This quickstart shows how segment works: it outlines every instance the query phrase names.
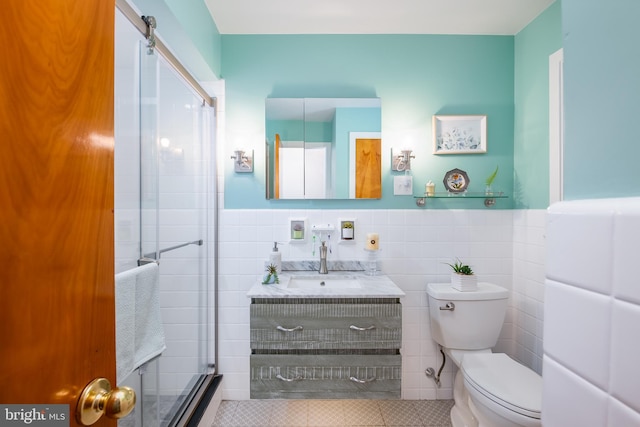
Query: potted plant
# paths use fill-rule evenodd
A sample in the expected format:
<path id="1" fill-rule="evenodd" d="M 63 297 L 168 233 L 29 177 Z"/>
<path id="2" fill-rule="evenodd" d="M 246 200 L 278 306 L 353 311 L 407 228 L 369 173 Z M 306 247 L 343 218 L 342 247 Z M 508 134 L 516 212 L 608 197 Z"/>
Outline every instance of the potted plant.
<path id="1" fill-rule="evenodd" d="M 477 277 L 469 265 L 463 264 L 459 259 L 453 264 L 447 264 L 452 268 L 451 279 L 451 283 L 453 288 L 461 291 L 473 291 L 477 290 Z"/>
<path id="2" fill-rule="evenodd" d="M 485 186 L 486 184 L 485 190 L 485 194 L 488 195 L 493 195 L 492 184 L 496 177 L 498 172 L 498 166 L 497 166 L 493 173 L 485 180 Z"/>
<path id="3" fill-rule="evenodd" d="M 262 284 L 268 284 L 279 283 L 279 277 L 278 279 L 277 269 L 276 265 L 270 263 L 267 267 L 267 272 L 263 277 Z"/>

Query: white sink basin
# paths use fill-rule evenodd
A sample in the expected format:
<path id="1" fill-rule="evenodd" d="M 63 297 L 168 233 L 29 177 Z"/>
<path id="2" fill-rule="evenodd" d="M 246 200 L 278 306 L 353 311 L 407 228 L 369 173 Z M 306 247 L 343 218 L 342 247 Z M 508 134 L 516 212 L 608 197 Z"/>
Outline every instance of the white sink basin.
<path id="1" fill-rule="evenodd" d="M 264 285 L 260 278 L 246 295 L 251 298 L 375 298 L 379 297 L 386 298 L 398 298 L 406 295 L 385 275 L 369 276 L 360 271 L 354 272 L 347 271 L 343 272 L 332 271 L 328 274 L 320 274 L 316 271 L 294 271 L 280 274 L 278 284 Z"/>
<path id="2" fill-rule="evenodd" d="M 307 278 L 291 278 L 286 286 L 287 288 L 304 289 L 349 289 L 362 288 L 361 282 L 357 279 L 349 278 L 332 278 L 328 277 L 324 278 L 312 277 Z"/>

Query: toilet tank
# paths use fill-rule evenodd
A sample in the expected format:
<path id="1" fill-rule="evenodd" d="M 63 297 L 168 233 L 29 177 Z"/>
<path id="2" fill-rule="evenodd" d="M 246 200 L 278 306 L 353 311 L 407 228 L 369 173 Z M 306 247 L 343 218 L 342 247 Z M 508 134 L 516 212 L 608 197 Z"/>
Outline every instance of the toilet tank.
<path id="1" fill-rule="evenodd" d="M 508 290 L 492 283 L 478 283 L 478 290 L 465 292 L 453 289 L 450 283 L 430 283 L 427 287 L 432 338 L 442 346 L 451 349 L 471 350 L 490 349 L 496 345 L 504 320 L 507 306 Z M 452 310 L 442 309 L 447 308 L 448 303 L 452 303 L 456 307 Z"/>

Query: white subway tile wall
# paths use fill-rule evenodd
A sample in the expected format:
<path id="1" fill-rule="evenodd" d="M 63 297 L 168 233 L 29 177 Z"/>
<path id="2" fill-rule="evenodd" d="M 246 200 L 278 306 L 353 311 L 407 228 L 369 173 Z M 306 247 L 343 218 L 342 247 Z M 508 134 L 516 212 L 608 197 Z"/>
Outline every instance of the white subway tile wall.
<path id="1" fill-rule="evenodd" d="M 289 243 L 289 218 L 307 218 L 309 224 L 337 224 L 338 218 L 356 218 L 355 242 L 349 243 L 337 242 L 332 235 L 330 259 L 365 260 L 364 237 L 371 232 L 379 232 L 381 269 L 406 293 L 403 303 L 403 370 L 402 399 L 451 399 L 454 367 L 448 362 L 442 374 L 442 387 L 438 388 L 424 373 L 427 367 L 439 368 L 442 360 L 436 344 L 431 338 L 426 290 L 427 282 L 448 282 L 450 269 L 446 264 L 459 257 L 470 264 L 482 280 L 492 282 L 511 290 L 510 306 L 496 350 L 507 353 L 540 373 L 542 364 L 542 312 L 544 281 L 545 211 L 476 210 L 228 210 L 221 207 L 219 214 L 219 372 L 224 374 L 223 400 L 243 400 L 249 398 L 249 299 L 244 295 L 259 279 L 274 241 L 286 242 L 281 248 L 283 260 L 315 259 L 319 256 L 317 248 L 315 258 L 311 239 L 307 238 L 304 243 Z"/>
<path id="2" fill-rule="evenodd" d="M 546 277 L 543 400 L 542 420 L 544 425 L 566 425 L 623 426 L 640 425 L 640 370 L 637 363 L 637 355 L 640 349 L 637 338 L 640 321 L 640 303 L 637 277 L 631 274 L 640 253 L 637 248 L 640 226 L 640 198 L 573 201 L 556 204 L 550 208 L 547 224 L 548 250 Z"/>
<path id="3" fill-rule="evenodd" d="M 502 348 L 506 352 L 541 375 L 542 372 L 544 307 L 546 240 L 545 236 L 546 224 L 546 210 L 514 210 L 513 215 L 513 267 L 512 312 L 513 336 L 508 337 L 513 348 Z"/>

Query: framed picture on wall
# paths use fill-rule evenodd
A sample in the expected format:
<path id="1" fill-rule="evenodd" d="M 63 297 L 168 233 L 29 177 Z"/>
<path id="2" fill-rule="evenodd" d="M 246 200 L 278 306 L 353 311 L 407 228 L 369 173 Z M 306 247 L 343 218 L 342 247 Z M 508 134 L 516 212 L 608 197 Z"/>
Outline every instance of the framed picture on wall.
<path id="1" fill-rule="evenodd" d="M 434 115 L 432 124 L 433 132 L 433 154 L 466 154 L 487 153 L 487 148 L 486 127 L 487 119 L 487 115 Z"/>

